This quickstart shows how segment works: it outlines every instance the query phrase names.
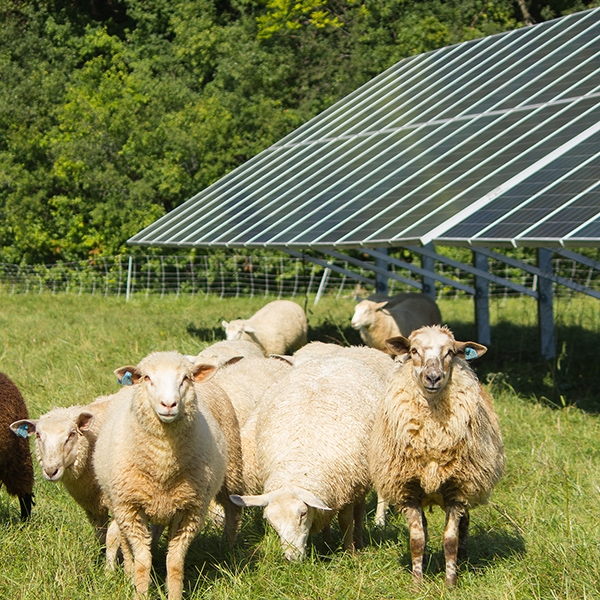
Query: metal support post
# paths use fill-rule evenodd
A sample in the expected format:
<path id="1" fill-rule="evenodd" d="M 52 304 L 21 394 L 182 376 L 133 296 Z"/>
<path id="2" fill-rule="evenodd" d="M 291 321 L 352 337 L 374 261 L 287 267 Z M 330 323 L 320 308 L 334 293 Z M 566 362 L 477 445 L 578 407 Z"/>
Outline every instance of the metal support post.
<path id="1" fill-rule="evenodd" d="M 549 278 L 540 276 L 538 280 L 538 319 L 541 347 L 541 354 L 544 359 L 549 360 L 554 359 L 556 352 L 556 347 L 553 310 L 553 281 Z M 551 250 L 544 248 L 538 248 L 538 267 L 542 273 L 553 275 L 553 271 L 552 258 L 553 254 Z"/>
<path id="2" fill-rule="evenodd" d="M 489 347 L 491 344 L 491 333 L 489 303 L 489 280 L 476 275 L 475 278 L 475 288 L 476 292 L 474 296 L 475 318 L 477 334 L 477 341 L 482 344 Z M 473 266 L 480 271 L 488 272 L 488 258 L 483 254 L 473 251 Z"/>
<path id="3" fill-rule="evenodd" d="M 435 279 L 423 274 L 422 281 L 423 288 L 422 289 L 423 293 L 435 300 L 436 298 Z M 423 254 L 422 256 L 421 265 L 424 270 L 434 275 L 435 270 L 435 259 L 430 256 Z M 424 247 L 433 252 L 434 252 L 434 247 L 431 242 Z"/>
<path id="4" fill-rule="evenodd" d="M 388 277 L 380 273 L 376 272 L 375 277 L 376 284 L 375 287 L 375 291 L 380 294 L 388 296 Z M 377 269 L 389 270 L 389 262 L 384 258 L 376 257 L 375 261 Z M 378 251 L 379 253 L 387 255 L 389 253 L 387 248 L 380 248 Z"/>

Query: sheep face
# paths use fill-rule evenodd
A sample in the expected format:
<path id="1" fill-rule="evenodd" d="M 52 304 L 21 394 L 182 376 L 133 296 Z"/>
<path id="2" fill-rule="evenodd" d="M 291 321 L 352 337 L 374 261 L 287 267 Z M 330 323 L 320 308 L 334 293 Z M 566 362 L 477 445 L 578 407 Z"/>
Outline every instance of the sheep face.
<path id="1" fill-rule="evenodd" d="M 474 342 L 457 342 L 449 329 L 445 327 L 433 326 L 426 326 L 414 331 L 408 339 L 401 336 L 389 339 L 386 343 L 390 349 L 399 356 L 408 355 L 411 361 L 414 379 L 425 397 L 432 400 L 446 387 L 451 375 L 453 360 L 455 356 L 465 359 L 475 358 L 484 354 L 488 348 Z"/>
<path id="2" fill-rule="evenodd" d="M 29 436 L 36 435 L 35 445 L 36 455 L 42 469 L 43 477 L 49 481 L 59 481 L 63 476 L 66 469 L 74 465 L 78 457 L 78 438 L 84 434 L 91 426 L 93 419 L 93 414 L 83 410 L 75 419 L 65 414 L 57 413 L 52 413 L 37 420 L 24 420 L 15 422 L 10 426 L 14 430 L 25 428 Z"/>
<path id="3" fill-rule="evenodd" d="M 246 320 L 241 319 L 237 319 L 229 322 L 225 321 L 222 322 L 222 326 L 224 327 L 226 335 L 226 339 L 229 341 L 236 340 L 242 340 L 245 332 L 250 333 L 255 332 L 254 328 L 248 324 Z"/>
<path id="4" fill-rule="evenodd" d="M 375 302 L 368 300 L 364 300 L 356 306 L 351 322 L 351 326 L 355 329 L 358 330 L 362 328 L 367 328 L 373 325 L 376 319 L 376 312 L 382 310 L 387 304 L 387 302 Z"/>
<path id="5" fill-rule="evenodd" d="M 290 561 L 299 561 L 305 557 L 307 540 L 314 521 L 316 510 L 330 511 L 331 509 L 309 491 L 300 488 L 282 489 L 256 496 L 231 496 L 231 501 L 240 506 L 265 506 L 263 516 L 277 532 L 280 538 L 285 558 Z"/>
<path id="6" fill-rule="evenodd" d="M 114 371 L 120 381 L 129 371 L 133 385 L 139 385 L 143 391 L 142 395 L 149 403 L 159 420 L 166 424 L 171 423 L 185 417 L 187 411 L 186 407 L 194 405 L 195 393 L 193 384 L 210 378 L 218 368 L 213 364 L 200 364 L 194 365 L 184 356 L 176 352 L 156 352 L 143 359 L 137 367 L 130 366 L 122 367 Z"/>

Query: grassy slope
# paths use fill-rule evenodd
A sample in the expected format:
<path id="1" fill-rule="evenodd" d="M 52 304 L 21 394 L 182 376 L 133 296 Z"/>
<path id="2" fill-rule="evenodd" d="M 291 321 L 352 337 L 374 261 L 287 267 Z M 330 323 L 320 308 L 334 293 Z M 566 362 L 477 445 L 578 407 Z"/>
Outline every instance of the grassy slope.
<path id="1" fill-rule="evenodd" d="M 494 347 L 476 366 L 483 382 L 490 381 L 504 433 L 508 459 L 507 472 L 488 505 L 473 511 L 469 563 L 461 568 L 458 590 L 450 593 L 443 588 L 442 512 L 431 514 L 430 541 L 431 560 L 425 585 L 419 591 L 411 590 L 406 530 L 403 517 L 394 514 L 384 532 L 368 526 L 369 546 L 355 556 L 327 552 L 319 536 L 313 542 L 311 558 L 301 565 L 289 565 L 281 557 L 276 536 L 264 527 L 259 514 L 246 514 L 238 547 L 228 556 L 218 547 L 219 532 L 209 529 L 195 541 L 188 556 L 186 578 L 189 598 L 249 599 L 428 598 L 486 599 L 515 598 L 597 598 L 600 565 L 599 472 L 600 438 L 597 353 L 599 318 L 597 301 L 577 299 L 556 304 L 560 358 L 557 365 L 538 360 L 534 305 L 526 300 L 496 301 L 492 306 Z M 54 406 L 87 402 L 97 395 L 117 391 L 113 368 L 135 362 L 152 350 L 178 349 L 191 354 L 221 335 L 220 320 L 249 315 L 264 303 L 264 299 L 220 300 L 199 298 L 135 299 L 128 304 L 117 298 L 30 295 L 0 299 L 0 368 L 19 385 L 34 417 Z M 59 486 L 45 482 L 36 470 L 36 508 L 31 523 L 19 526 L 17 501 L 0 490 L 0 598 L 26 599 L 65 598 L 117 599 L 130 597 L 131 590 L 121 571 L 105 576 L 101 554 L 82 512 Z M 324 299 L 315 307 L 309 303 L 311 339 L 357 342 L 356 334 L 348 327 L 352 301 Z M 473 339 L 472 309 L 468 300 L 442 301 L 442 313 L 461 339 Z M 164 580 L 164 549 L 161 545 L 156 562 L 156 579 Z"/>

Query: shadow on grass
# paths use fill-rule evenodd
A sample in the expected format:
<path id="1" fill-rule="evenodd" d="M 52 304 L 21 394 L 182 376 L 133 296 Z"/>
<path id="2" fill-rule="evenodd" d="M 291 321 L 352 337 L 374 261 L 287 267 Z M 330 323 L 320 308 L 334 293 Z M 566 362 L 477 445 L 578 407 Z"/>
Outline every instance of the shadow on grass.
<path id="1" fill-rule="evenodd" d="M 189 323 L 186 328 L 187 333 L 192 337 L 197 339 L 200 341 L 211 344 L 225 339 L 224 329 L 220 326 L 216 327 L 207 327 L 197 326 L 192 323 Z"/>
<path id="2" fill-rule="evenodd" d="M 491 531 L 475 530 L 469 533 L 467 549 L 467 559 L 459 564 L 459 578 L 461 571 L 467 570 L 474 573 L 480 573 L 493 566 L 495 562 L 516 556 L 524 556 L 527 552 L 524 540 L 518 532 L 497 530 Z M 432 576 L 445 572 L 445 561 L 441 531 L 438 539 L 434 537 L 429 539 L 426 557 L 425 575 Z M 408 570 L 412 571 L 412 564 L 408 541 L 408 533 L 405 528 L 401 533 L 398 545 L 400 564 Z"/>
<path id="3" fill-rule="evenodd" d="M 556 359 L 544 360 L 540 354 L 539 332 L 536 326 L 526 326 L 503 320 L 492 328 L 492 343 L 483 357 L 472 364 L 482 382 L 500 384 L 508 387 L 521 396 L 558 408 L 571 405 L 592 413 L 600 412 L 600 396 L 597 392 L 600 387 L 600 371 L 597 367 L 597 355 L 600 342 L 598 333 L 578 326 L 556 325 Z M 338 323 L 333 319 L 327 319 L 309 328 L 309 341 L 319 341 L 344 345 L 362 345 L 359 333 L 347 325 Z M 477 340 L 474 324 L 462 322 L 448 322 L 457 339 L 462 341 Z"/>

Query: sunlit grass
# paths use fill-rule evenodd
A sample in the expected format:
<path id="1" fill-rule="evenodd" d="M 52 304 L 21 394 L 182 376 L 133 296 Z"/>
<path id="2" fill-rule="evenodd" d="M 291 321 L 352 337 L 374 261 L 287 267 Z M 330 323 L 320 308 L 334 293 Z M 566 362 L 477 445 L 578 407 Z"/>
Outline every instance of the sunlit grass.
<path id="1" fill-rule="evenodd" d="M 192 544 L 185 569 L 188 599 L 412 599 L 416 598 L 489 599 L 579 599 L 600 597 L 600 447 L 598 350 L 600 346 L 598 302 L 577 298 L 556 303 L 559 361 L 547 362 L 538 357 L 535 303 L 525 300 L 492 301 L 493 344 L 486 357 L 474 364 L 482 381 L 490 384 L 503 430 L 508 458 L 506 473 L 488 505 L 473 510 L 468 562 L 460 568 L 458 588 L 450 593 L 444 586 L 442 544 L 443 515 L 439 510 L 430 515 L 430 559 L 423 588 L 412 590 L 406 528 L 402 515 L 392 514 L 384 531 L 372 527 L 373 498 L 367 524 L 367 547 L 353 556 L 328 550 L 319 536 L 312 540 L 308 559 L 302 564 L 287 564 L 281 556 L 277 536 L 264 525 L 259 513 L 246 513 L 238 545 L 232 552 L 224 552 L 219 543 L 219 531 L 210 527 Z M 220 320 L 248 316 L 266 302 L 264 298 L 226 300 L 183 297 L 121 299 L 83 296 L 3 296 L 0 302 L 0 366 L 21 388 L 33 417 L 55 406 L 82 403 L 119 389 L 112 369 L 137 361 L 150 351 L 175 349 L 193 354 L 222 335 Z M 106 576 L 100 549 L 82 511 L 59 486 L 43 481 L 36 469 L 36 504 L 31 522 L 21 527 L 17 501 L 0 491 L 0 598 L 35 600 L 55 598 L 113 600 L 131 597 L 132 590 L 121 570 Z M 308 301 L 310 338 L 354 344 L 360 340 L 349 326 L 353 300 L 325 298 L 316 306 Z M 474 338 L 473 309 L 469 300 L 441 301 L 443 316 L 462 340 Z M 153 597 L 164 597 L 164 540 L 157 551 Z M 339 532 L 334 529 L 334 541 L 339 542 Z"/>

